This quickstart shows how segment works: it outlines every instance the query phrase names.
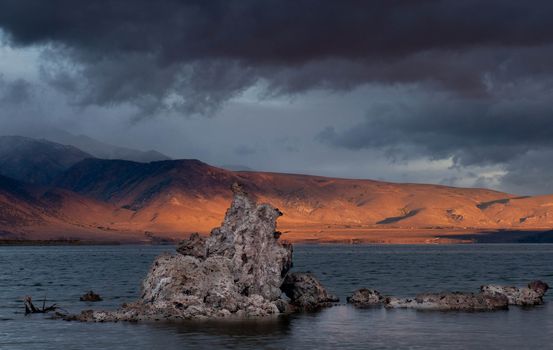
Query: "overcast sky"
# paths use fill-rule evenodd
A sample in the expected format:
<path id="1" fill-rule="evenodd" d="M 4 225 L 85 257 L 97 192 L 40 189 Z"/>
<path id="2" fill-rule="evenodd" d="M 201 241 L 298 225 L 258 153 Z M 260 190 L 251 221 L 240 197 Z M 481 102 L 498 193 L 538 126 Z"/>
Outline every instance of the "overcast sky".
<path id="1" fill-rule="evenodd" d="M 390 0 L 374 1 L 246 0 L 175 1 L 126 0 L 83 1 L 73 0 L 6 0 L 0 2 L 0 134 L 48 132 L 52 127 L 90 136 L 105 142 L 142 149 L 154 149 L 175 158 L 196 158 L 215 165 L 239 165 L 258 170 L 468 186 L 489 187 L 520 194 L 553 193 L 553 1 L 468 0 Z"/>

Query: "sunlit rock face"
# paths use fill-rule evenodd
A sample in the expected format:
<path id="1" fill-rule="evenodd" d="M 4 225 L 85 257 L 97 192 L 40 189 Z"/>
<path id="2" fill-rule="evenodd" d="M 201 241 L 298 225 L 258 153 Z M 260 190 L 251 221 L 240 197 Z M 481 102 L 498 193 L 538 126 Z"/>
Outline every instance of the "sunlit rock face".
<path id="1" fill-rule="evenodd" d="M 230 260 L 236 286 L 243 295 L 259 295 L 268 300 L 277 300 L 282 293 L 280 287 L 287 272 L 292 266 L 292 246 L 288 244 L 282 244 L 279 240 L 280 233 L 276 231 L 276 219 L 283 214 L 277 209 L 268 204 L 257 205 L 239 186 L 233 185 L 234 196 L 232 204 L 227 212 L 222 226 L 213 230 L 206 244 L 206 254 L 208 258 L 212 256 L 221 256 Z"/>
<path id="2" fill-rule="evenodd" d="M 268 204 L 259 205 L 240 188 L 237 184 L 233 185 L 234 198 L 221 226 L 212 230 L 211 236 L 205 239 L 198 235 L 192 235 L 187 241 L 181 242 L 177 249 L 178 254 L 163 254 L 156 259 L 143 283 L 143 292 L 139 301 L 124 305 L 119 310 L 112 312 L 93 311 L 83 312 L 77 319 L 88 321 L 179 319 L 244 317 L 256 317 L 274 315 L 289 310 L 289 303 L 281 298 L 282 292 L 280 288 L 292 263 L 292 246 L 279 240 L 280 233 L 276 231 L 276 219 L 283 214 L 277 209 Z"/>

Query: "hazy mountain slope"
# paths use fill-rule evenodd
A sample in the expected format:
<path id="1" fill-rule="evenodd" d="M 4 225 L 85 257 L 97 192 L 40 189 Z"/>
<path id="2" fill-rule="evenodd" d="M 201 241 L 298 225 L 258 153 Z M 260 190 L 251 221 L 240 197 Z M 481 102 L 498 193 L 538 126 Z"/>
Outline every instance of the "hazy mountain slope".
<path id="1" fill-rule="evenodd" d="M 36 184 L 48 184 L 57 176 L 71 166 L 80 161 L 86 158 L 91 158 L 92 156 L 72 146 L 68 146 L 44 140 L 38 140 L 30 138 L 18 136 L 0 136 L 0 175 L 11 177 L 18 180 Z"/>
<path id="2" fill-rule="evenodd" d="M 40 224 L 44 222 L 43 216 L 43 212 L 37 204 L 35 199 L 32 194 L 28 191 L 24 184 L 12 179 L 0 175 L 0 237 L 8 235 L 8 233 L 21 227 Z"/>
<path id="3" fill-rule="evenodd" d="M 169 157 L 159 152 L 152 150 L 144 151 L 125 147 L 117 146 L 103 142 L 97 140 L 85 135 L 75 135 L 65 131 L 57 129 L 49 129 L 46 132 L 41 130 L 40 135 L 49 140 L 63 144 L 71 145 L 80 149 L 92 155 L 97 158 L 108 159 L 119 159 L 140 162 L 147 162 L 165 160 L 169 160 Z"/>

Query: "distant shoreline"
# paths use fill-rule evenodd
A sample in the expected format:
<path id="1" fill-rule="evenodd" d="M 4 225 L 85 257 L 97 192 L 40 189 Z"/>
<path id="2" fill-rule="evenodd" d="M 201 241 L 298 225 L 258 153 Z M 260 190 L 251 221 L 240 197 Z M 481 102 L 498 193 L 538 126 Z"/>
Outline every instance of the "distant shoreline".
<path id="1" fill-rule="evenodd" d="M 59 246 L 88 245 L 113 245 L 130 244 L 134 244 L 132 243 L 124 243 L 113 241 L 94 241 L 72 240 L 32 240 L 10 239 L 0 239 L 0 246 Z M 136 244 L 142 244 L 140 243 L 135 243 Z"/>
<path id="2" fill-rule="evenodd" d="M 331 245 L 348 244 L 352 245 L 363 244 L 406 245 L 412 244 L 421 245 L 480 244 L 520 244 L 531 243 L 536 244 L 553 243 L 553 230 L 491 230 L 481 231 L 459 230 L 428 230 L 434 232 L 412 230 L 398 230 L 394 233 L 403 231 L 404 237 L 390 238 L 390 232 L 373 230 L 369 236 L 366 232 L 362 232 L 339 234 L 320 233 L 316 235 L 305 234 L 305 232 L 296 232 L 296 237 L 288 237 L 284 239 L 295 244 L 320 244 Z M 178 240 L 127 240 L 121 241 L 103 240 L 60 239 L 44 240 L 10 239 L 0 239 L 0 246 L 74 246 L 113 245 L 176 245 Z M 421 235 L 422 231 L 427 235 Z"/>

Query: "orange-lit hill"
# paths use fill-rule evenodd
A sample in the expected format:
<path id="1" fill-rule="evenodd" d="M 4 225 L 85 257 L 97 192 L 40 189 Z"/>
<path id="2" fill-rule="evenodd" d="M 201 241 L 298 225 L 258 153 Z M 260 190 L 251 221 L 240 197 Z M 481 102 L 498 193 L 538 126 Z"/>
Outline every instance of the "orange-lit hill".
<path id="1" fill-rule="evenodd" d="M 141 239 L 143 235 L 136 232 L 123 231 L 117 232 L 109 229 L 107 223 L 117 221 L 127 221 L 131 219 L 132 212 L 117 207 L 111 204 L 95 200 L 64 189 L 39 187 L 23 183 L 0 175 L 0 239 L 52 240 L 69 239 L 75 239 L 100 241 L 134 242 Z"/>
<path id="2" fill-rule="evenodd" d="M 230 185 L 236 181 L 242 183 L 251 194 L 280 208 L 285 214 L 279 221 L 279 229 L 284 232 L 284 238 L 294 241 L 344 242 L 353 241 L 401 243 L 450 242 L 460 233 L 501 230 L 549 230 L 553 225 L 553 196 L 521 197 L 485 189 L 468 189 L 433 185 L 388 183 L 379 181 L 338 179 L 315 176 L 254 172 L 234 172 L 214 167 L 196 160 L 180 160 L 143 163 L 115 160 L 86 159 L 66 171 L 55 183 L 56 188 L 45 190 L 34 189 L 31 203 L 22 199 L 12 199 L 0 190 L 2 205 L 0 231 L 14 235 L 21 234 L 30 239 L 61 236 L 91 239 L 144 240 L 145 234 L 162 237 L 181 238 L 193 232 L 208 233 L 211 228 L 218 226 L 231 199 Z M 49 204 L 49 197 L 57 198 L 57 205 Z M 30 217 L 42 220 L 40 225 Z M 15 217 L 8 212 L 18 212 Z"/>
<path id="3" fill-rule="evenodd" d="M 154 237 L 182 238 L 193 232 L 207 233 L 220 223 L 231 199 L 230 184 L 239 182 L 260 201 L 272 203 L 286 214 L 279 220 L 279 229 L 284 232 L 284 238 L 294 241 L 345 242 L 432 243 L 460 241 L 456 236 L 460 234 L 502 230 L 549 230 L 553 225 L 553 196 L 520 197 L 491 190 L 458 188 L 434 185 L 388 183 L 379 181 L 338 179 L 315 176 L 254 172 L 234 172 L 214 167 L 196 160 L 183 160 L 143 163 L 115 160 L 86 159 L 64 172 L 51 187 L 37 187 L 0 176 L 0 238 L 43 239 L 73 238 L 77 239 L 127 242 L 150 240 Z"/>

